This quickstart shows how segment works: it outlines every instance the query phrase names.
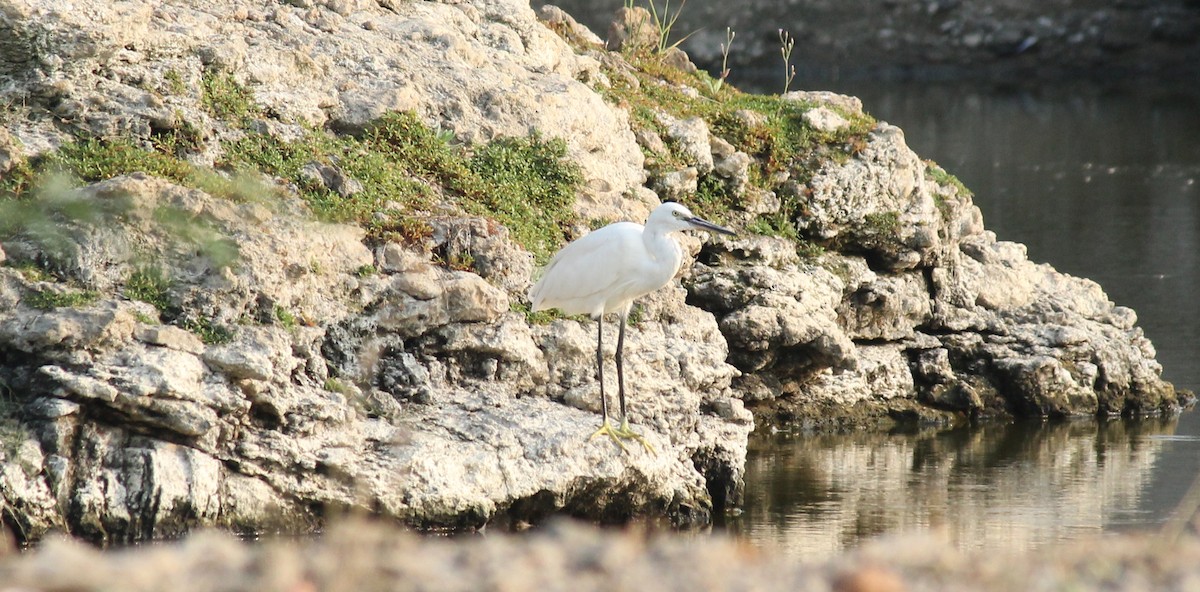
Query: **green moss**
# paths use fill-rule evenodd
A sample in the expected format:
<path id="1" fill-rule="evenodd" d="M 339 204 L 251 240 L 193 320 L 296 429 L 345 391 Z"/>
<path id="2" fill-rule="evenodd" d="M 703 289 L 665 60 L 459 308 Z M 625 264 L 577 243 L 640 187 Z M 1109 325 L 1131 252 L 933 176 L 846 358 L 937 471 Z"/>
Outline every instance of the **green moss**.
<path id="1" fill-rule="evenodd" d="M 182 157 L 189 153 L 199 152 L 203 147 L 204 141 L 202 132 L 189 121 L 181 111 L 175 110 L 175 127 L 163 130 L 151 129 L 150 141 L 156 151 L 166 155 Z"/>
<path id="2" fill-rule="evenodd" d="M 750 233 L 768 236 L 773 236 L 795 240 L 799 240 L 799 235 L 793 222 L 782 212 L 778 212 L 770 214 L 762 215 L 752 220 L 744 227 Z"/>
<path id="3" fill-rule="evenodd" d="M 899 213 L 890 211 L 888 212 L 877 212 L 869 214 L 864 218 L 864 224 L 867 230 L 876 235 L 891 235 L 897 232 L 900 226 L 899 217 Z"/>
<path id="4" fill-rule="evenodd" d="M 807 261 L 812 261 L 818 258 L 825 253 L 825 248 L 821 245 L 815 242 L 798 238 L 796 241 L 796 252 L 801 259 Z"/>
<path id="5" fill-rule="evenodd" d="M 378 274 L 378 269 L 372 264 L 365 264 L 356 269 L 355 273 L 358 277 L 363 278 Z"/>
<path id="6" fill-rule="evenodd" d="M 27 194 L 32 190 L 37 178 L 36 171 L 30 163 L 24 160 L 20 160 L 11 168 L 0 177 L 0 200 L 9 197 Z"/>
<path id="7" fill-rule="evenodd" d="M 951 174 L 931 160 L 926 160 L 926 175 L 937 184 L 943 186 L 950 186 L 955 188 L 960 196 L 967 198 L 972 197 L 973 193 L 955 176 Z"/>
<path id="8" fill-rule="evenodd" d="M 31 307 L 46 310 L 50 310 L 62 307 L 79 307 L 89 305 L 95 302 L 99 297 L 98 293 L 90 290 L 57 292 L 46 290 L 44 291 L 35 291 L 25 297 L 24 302 Z"/>
<path id="9" fill-rule="evenodd" d="M 726 182 L 714 174 L 708 174 L 700 177 L 698 181 L 697 190 L 688 205 L 693 212 L 701 217 L 720 224 L 726 224 L 729 205 L 738 202 L 737 198 L 733 195 Z"/>
<path id="10" fill-rule="evenodd" d="M 211 169 L 195 166 L 178 157 L 177 153 L 186 148 L 177 137 L 168 141 L 169 134 L 160 134 L 156 136 L 161 151 L 139 147 L 124 139 L 109 140 L 94 138 L 81 138 L 63 145 L 60 149 L 31 163 L 26 163 L 0 181 L 0 198 L 30 199 L 48 185 L 64 183 L 69 186 L 106 180 L 116 176 L 139 172 L 203 190 L 213 195 L 244 202 L 255 193 L 261 193 L 261 187 L 249 187 L 243 180 L 224 176 Z"/>

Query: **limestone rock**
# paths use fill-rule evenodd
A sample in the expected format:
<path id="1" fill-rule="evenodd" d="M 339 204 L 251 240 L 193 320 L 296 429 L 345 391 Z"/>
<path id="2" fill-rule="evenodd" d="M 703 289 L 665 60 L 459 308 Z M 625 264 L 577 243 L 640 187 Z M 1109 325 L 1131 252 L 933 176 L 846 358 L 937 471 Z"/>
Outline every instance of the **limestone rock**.
<path id="1" fill-rule="evenodd" d="M 688 165 L 693 166 L 702 175 L 712 171 L 714 167 L 713 154 L 708 126 L 703 119 L 696 117 L 684 119 L 678 119 L 659 112 L 658 117 L 661 123 L 666 127 L 667 135 L 671 139 L 676 150 Z"/>
<path id="2" fill-rule="evenodd" d="M 610 24 L 606 44 L 606 48 L 613 51 L 635 51 L 642 48 L 652 48 L 657 46 L 658 42 L 657 30 L 652 22 L 650 12 L 642 6 L 623 7 L 618 10 Z"/>
<path id="3" fill-rule="evenodd" d="M 836 131 L 847 126 L 849 123 L 845 118 L 825 107 L 818 107 L 813 109 L 806 111 L 804 115 L 804 120 L 816 130 L 828 133 Z"/>
<path id="4" fill-rule="evenodd" d="M 857 244 L 892 270 L 903 270 L 933 264 L 933 259 L 945 248 L 939 231 L 943 223 L 926 180 L 926 165 L 904 144 L 902 130 L 881 123 L 870 135 L 866 147 L 858 157 L 840 165 L 830 165 L 814 176 L 802 198 L 808 215 L 798 222 L 806 232 L 822 240 L 836 240 Z"/>
<path id="5" fill-rule="evenodd" d="M 588 180 L 588 199 L 579 201 L 585 217 L 620 218 L 622 194 L 641 183 L 641 154 L 627 125 L 627 114 L 610 106 L 578 80 L 596 78 L 600 69 L 594 59 L 577 55 L 524 4 L 515 0 L 494 0 L 466 3 L 364 3 L 351 10 L 339 12 L 284 3 L 266 10 L 246 2 L 219 6 L 134 3 L 117 5 L 95 0 L 67 9 L 27 0 L 13 0 L 5 30 L 13 40 L 2 47 L 0 74 L 15 78 L 17 95 L 5 92 L 8 103 L 55 106 L 55 119 L 35 117 L 33 125 L 16 129 L 14 135 L 32 156 L 67 139 L 54 125 L 62 120 L 70 130 L 108 137 L 123 134 L 147 141 L 154 132 L 188 124 L 212 143 L 202 150 L 210 161 L 218 157 L 219 141 L 229 132 L 202 109 L 200 80 L 204 75 L 229 74 L 252 91 L 259 104 L 289 123 L 355 129 L 392 110 L 415 110 L 428 122 L 451 131 L 462 141 L 476 143 L 500 136 L 525 136 L 535 129 L 563 139 Z M 227 18 L 236 5 L 248 18 Z M 649 213 L 649 203 L 634 216 Z"/>

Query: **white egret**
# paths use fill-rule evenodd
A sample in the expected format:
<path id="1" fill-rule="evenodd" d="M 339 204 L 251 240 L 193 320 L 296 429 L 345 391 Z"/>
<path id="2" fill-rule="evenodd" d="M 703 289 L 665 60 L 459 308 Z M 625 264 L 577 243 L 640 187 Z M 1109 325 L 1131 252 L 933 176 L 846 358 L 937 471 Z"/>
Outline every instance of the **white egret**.
<path id="1" fill-rule="evenodd" d="M 695 228 L 734 236 L 733 231 L 693 215 L 689 209 L 679 203 L 667 202 L 654 209 L 644 226 L 630 222 L 613 223 L 590 233 L 568 244 L 554 256 L 528 295 L 534 311 L 556 308 L 567 314 L 588 314 L 597 321 L 597 377 L 601 393 L 602 426 L 590 436 L 609 435 L 624 450 L 623 438 L 636 440 L 650 451 L 654 450 L 641 436 L 631 430 L 626 409 L 622 354 L 626 322 L 634 300 L 664 286 L 675 276 L 682 262 L 682 249 L 671 233 Z M 617 313 L 619 317 L 619 333 L 615 355 L 621 419 L 621 427 L 613 427 L 609 419 L 604 389 L 602 343 L 603 339 L 603 316 L 607 313 Z"/>

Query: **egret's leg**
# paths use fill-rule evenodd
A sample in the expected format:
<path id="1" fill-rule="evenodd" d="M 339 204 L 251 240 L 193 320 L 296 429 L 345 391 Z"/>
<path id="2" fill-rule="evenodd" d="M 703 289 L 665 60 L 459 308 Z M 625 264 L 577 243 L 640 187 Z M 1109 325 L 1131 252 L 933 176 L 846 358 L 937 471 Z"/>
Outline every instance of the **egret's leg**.
<path id="1" fill-rule="evenodd" d="M 619 334 L 615 356 L 618 378 L 620 414 L 622 418 L 620 427 L 616 430 L 621 438 L 637 440 L 648 452 L 656 453 L 653 447 L 645 440 L 643 436 L 632 431 L 629 425 L 626 403 L 623 367 L 623 347 L 626 323 L 626 314 L 620 314 Z"/>
<path id="2" fill-rule="evenodd" d="M 597 348 L 596 358 L 597 364 L 597 379 L 599 383 L 602 413 L 602 424 L 600 428 L 591 435 L 589 439 L 594 438 L 599 435 L 604 434 L 608 435 L 623 451 L 627 449 L 621 441 L 622 436 L 617 429 L 613 427 L 609 421 L 607 409 L 607 400 L 604 388 L 603 365 L 603 351 L 602 347 L 603 335 L 603 317 L 596 318 L 598 327 Z M 618 364 L 618 373 L 620 376 L 620 367 Z"/>
<path id="3" fill-rule="evenodd" d="M 622 419 L 623 426 L 628 426 L 624 383 L 623 362 L 623 346 L 625 334 L 626 320 L 626 314 L 619 314 L 619 331 L 615 357 L 618 380 L 619 400 L 619 409 Z"/>

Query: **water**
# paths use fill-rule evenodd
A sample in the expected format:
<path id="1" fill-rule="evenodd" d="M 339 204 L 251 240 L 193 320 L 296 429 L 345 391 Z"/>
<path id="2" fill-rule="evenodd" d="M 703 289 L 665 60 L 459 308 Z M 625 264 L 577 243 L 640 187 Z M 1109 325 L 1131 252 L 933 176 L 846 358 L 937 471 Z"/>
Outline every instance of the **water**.
<path id="1" fill-rule="evenodd" d="M 800 88 L 838 91 L 861 97 L 868 113 L 903 128 L 909 145 L 924 158 L 935 160 L 973 189 L 986 226 L 1004 240 L 1025 243 L 1031 260 L 1050 263 L 1061 271 L 1099 281 L 1113 301 L 1137 310 L 1140 325 L 1156 346 L 1165 377 L 1184 389 L 1200 390 L 1200 322 L 1196 317 L 1200 278 L 1200 89 L 1065 85 L 1026 89 L 958 84 L 874 83 L 851 80 L 801 83 Z M 1177 418 L 1127 421 L 1014 422 L 965 428 L 817 436 L 761 435 L 754 441 L 747 466 L 747 499 L 743 515 L 732 521 L 729 529 L 746 539 L 807 558 L 834 554 L 881 534 L 932 532 L 966 549 L 1025 550 L 1084 536 L 1161 527 L 1200 471 L 1200 412 L 1189 412 Z M 753 80 L 738 85 L 753 91 Z"/>

